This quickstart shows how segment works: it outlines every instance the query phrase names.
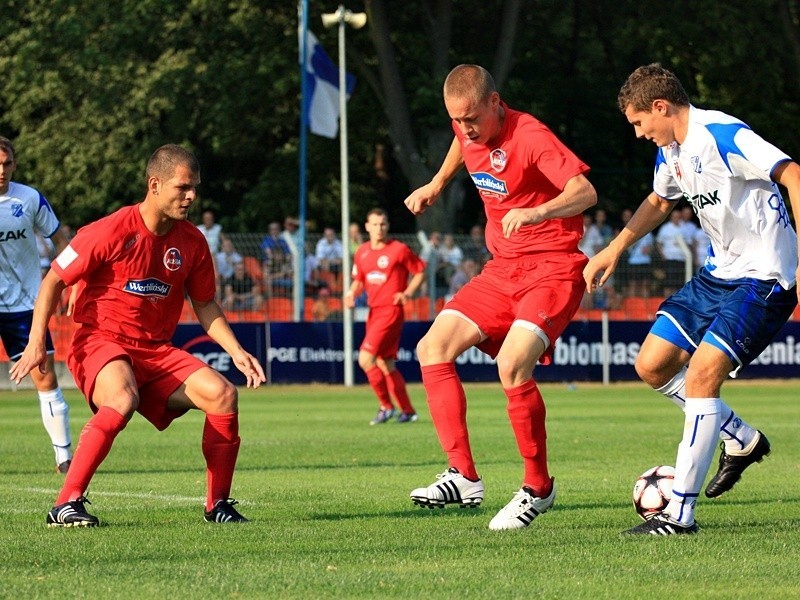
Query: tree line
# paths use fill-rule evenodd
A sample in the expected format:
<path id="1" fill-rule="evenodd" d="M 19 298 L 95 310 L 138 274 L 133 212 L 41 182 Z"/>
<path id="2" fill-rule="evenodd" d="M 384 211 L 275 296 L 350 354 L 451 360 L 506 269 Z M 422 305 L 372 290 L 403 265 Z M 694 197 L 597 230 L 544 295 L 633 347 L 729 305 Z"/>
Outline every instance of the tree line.
<path id="1" fill-rule="evenodd" d="M 482 207 L 466 177 L 453 182 L 435 210 L 415 220 L 401 203 L 411 189 L 426 182 L 438 166 L 453 136 L 440 94 L 444 76 L 456 63 L 478 63 L 491 70 L 508 105 L 537 115 L 593 168 L 590 178 L 598 189 L 601 204 L 612 213 L 639 203 L 649 187 L 655 148 L 637 139 L 615 105 L 618 88 L 635 66 L 658 61 L 677 73 L 696 105 L 731 112 L 796 159 L 800 154 L 800 13 L 794 0 L 675 1 L 669 4 L 624 0 L 509 0 L 487 3 L 474 0 L 369 0 L 345 3 L 347 8 L 369 14 L 366 28 L 347 32 L 347 65 L 359 80 L 348 104 L 351 214 L 356 221 L 373 205 L 387 208 L 395 231 L 432 230 L 463 232 L 482 219 Z M 156 146 L 170 142 L 185 144 L 198 155 L 203 168 L 199 210 L 212 209 L 227 231 L 265 231 L 269 222 L 297 213 L 300 96 L 296 5 L 248 0 L 119 0 L 111 3 L 92 0 L 4 0 L 0 70 L 4 77 L 0 106 L 0 134 L 13 139 L 18 147 L 18 180 L 38 187 L 53 203 L 63 221 L 77 226 L 143 197 L 145 161 Z M 339 223 L 339 141 L 308 135 L 308 215 L 318 229 Z M 323 29 L 320 15 L 337 7 L 310 0 L 309 26 L 337 62 L 337 31 Z"/>

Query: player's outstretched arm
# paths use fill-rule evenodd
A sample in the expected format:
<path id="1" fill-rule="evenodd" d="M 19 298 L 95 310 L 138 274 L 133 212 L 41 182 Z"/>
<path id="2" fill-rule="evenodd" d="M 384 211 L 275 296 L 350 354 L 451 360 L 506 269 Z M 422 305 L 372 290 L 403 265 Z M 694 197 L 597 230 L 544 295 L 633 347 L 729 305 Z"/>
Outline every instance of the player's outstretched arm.
<path id="1" fill-rule="evenodd" d="M 407 197 L 404 202 L 406 206 L 413 214 L 418 215 L 424 212 L 427 207 L 434 204 L 445 187 L 461 168 L 464 164 L 459 141 L 455 136 L 449 150 L 438 172 L 429 183 L 418 188 Z"/>
<path id="2" fill-rule="evenodd" d="M 9 372 L 10 379 L 17 384 L 36 367 L 44 374 L 47 361 L 47 356 L 45 342 L 47 327 L 51 316 L 55 311 L 66 285 L 53 270 L 49 270 L 43 281 L 34 308 L 31 330 L 28 343 L 22 355 Z"/>
<path id="3" fill-rule="evenodd" d="M 266 376 L 261 365 L 254 356 L 242 348 L 217 302 L 213 300 L 208 302 L 200 302 L 192 299 L 193 308 L 200 324 L 212 339 L 220 345 L 231 357 L 237 368 L 246 376 L 248 388 L 256 388 L 266 381 Z"/>
<path id="4" fill-rule="evenodd" d="M 590 259 L 583 272 L 584 278 L 588 292 L 592 292 L 603 286 L 613 273 L 623 252 L 639 239 L 654 229 L 663 222 L 677 203 L 666 200 L 651 192 L 645 199 L 624 228 L 606 247 Z"/>

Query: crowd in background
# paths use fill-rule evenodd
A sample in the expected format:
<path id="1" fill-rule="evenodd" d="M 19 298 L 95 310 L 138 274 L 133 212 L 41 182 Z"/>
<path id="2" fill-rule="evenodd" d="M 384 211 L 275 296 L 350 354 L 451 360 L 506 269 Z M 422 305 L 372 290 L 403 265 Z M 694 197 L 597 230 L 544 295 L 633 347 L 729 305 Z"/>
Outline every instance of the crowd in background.
<path id="1" fill-rule="evenodd" d="M 214 258 L 217 272 L 218 299 L 226 311 L 262 311 L 269 300 L 275 298 L 290 300 L 293 296 L 295 261 L 301 243 L 299 221 L 292 216 L 268 224 L 266 235 L 250 234 L 227 234 L 216 220 L 213 211 L 207 210 L 202 213 L 198 228 L 204 235 Z M 654 234 L 647 234 L 627 251 L 616 273 L 602 293 L 585 296 L 584 308 L 616 309 L 629 297 L 653 298 L 669 295 L 686 281 L 686 274 L 703 266 L 708 250 L 708 238 L 698 225 L 690 206 L 684 205 L 676 208 Z M 400 234 L 396 236 L 415 249 L 427 265 L 427 276 L 419 295 L 433 300 L 450 298 L 468 281 L 479 273 L 491 255 L 485 243 L 483 225 L 475 224 L 466 235 L 435 231 L 415 236 Z M 320 321 L 341 319 L 342 269 L 344 248 L 352 255 L 365 238 L 362 225 L 353 222 L 348 229 L 348 239 L 343 243 L 334 227 L 327 226 L 318 231 L 309 222 L 304 250 L 303 289 L 307 302 L 306 319 Z M 617 217 L 610 217 L 603 208 L 584 214 L 584 236 L 579 247 L 589 258 L 604 247 L 630 219 L 633 210 L 626 209 Z M 54 249 L 47 239 L 37 237 L 43 275 L 54 257 Z M 69 239 L 73 234 L 68 225 L 62 225 Z M 365 306 L 365 299 L 361 298 L 356 306 Z M 291 319 L 291 312 L 287 311 L 284 318 Z"/>

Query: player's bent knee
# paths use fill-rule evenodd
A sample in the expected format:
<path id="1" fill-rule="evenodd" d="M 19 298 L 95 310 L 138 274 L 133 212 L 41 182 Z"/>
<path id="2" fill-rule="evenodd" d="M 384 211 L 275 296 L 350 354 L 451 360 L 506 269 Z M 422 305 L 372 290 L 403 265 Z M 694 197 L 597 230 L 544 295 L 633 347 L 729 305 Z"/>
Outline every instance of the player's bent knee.
<path id="1" fill-rule="evenodd" d="M 662 372 L 658 365 L 645 358 L 643 359 L 640 355 L 636 360 L 634 366 L 636 373 L 643 382 L 654 388 L 658 388 L 664 385 L 671 377 Z"/>
<path id="2" fill-rule="evenodd" d="M 212 412 L 220 414 L 226 414 L 238 411 L 238 389 L 231 383 L 220 375 L 220 384 L 209 401 L 209 408 L 208 412 Z"/>

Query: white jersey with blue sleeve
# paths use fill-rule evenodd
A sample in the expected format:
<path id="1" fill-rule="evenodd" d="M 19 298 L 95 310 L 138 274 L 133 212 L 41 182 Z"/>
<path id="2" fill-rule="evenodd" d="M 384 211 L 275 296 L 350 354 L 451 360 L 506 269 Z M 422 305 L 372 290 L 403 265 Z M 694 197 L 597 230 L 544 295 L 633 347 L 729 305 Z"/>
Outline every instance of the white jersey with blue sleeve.
<path id="1" fill-rule="evenodd" d="M 698 216 L 702 228 L 710 237 L 710 250 L 705 266 L 717 278 L 729 280 L 747 277 L 763 280 L 776 280 L 786 290 L 794 286 L 798 259 L 797 237 L 778 186 L 770 179 L 775 167 L 791 158 L 755 133 L 743 122 L 725 113 L 690 107 L 688 131 L 683 144 L 672 143 L 668 146 L 659 148 L 656 160 L 653 189 L 656 194 L 669 200 L 687 199 Z"/>
<path id="2" fill-rule="evenodd" d="M 36 231 L 49 238 L 60 228 L 60 223 L 50 205 L 43 195 L 33 188 L 11 181 L 7 192 L 0 195 L 0 313 L 11 313 L 32 310 L 41 284 L 41 272 L 36 241 L 34 233 Z"/>

